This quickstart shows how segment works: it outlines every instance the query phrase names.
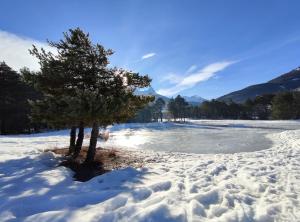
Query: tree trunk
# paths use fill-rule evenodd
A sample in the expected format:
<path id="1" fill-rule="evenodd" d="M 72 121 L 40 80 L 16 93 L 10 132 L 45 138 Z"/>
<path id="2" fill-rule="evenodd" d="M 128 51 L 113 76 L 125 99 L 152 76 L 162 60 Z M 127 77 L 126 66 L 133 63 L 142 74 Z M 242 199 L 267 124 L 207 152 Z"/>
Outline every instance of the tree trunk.
<path id="1" fill-rule="evenodd" d="M 87 156 L 85 162 L 88 163 L 92 162 L 93 161 L 95 156 L 96 150 L 97 141 L 99 133 L 99 126 L 97 122 L 94 122 L 93 125 L 91 133 L 89 148 L 87 154 Z"/>
<path id="2" fill-rule="evenodd" d="M 83 142 L 84 136 L 84 123 L 82 122 L 80 122 L 79 127 L 79 131 L 77 137 L 74 153 L 73 157 L 76 158 L 79 154 L 81 150 Z"/>
<path id="3" fill-rule="evenodd" d="M 74 151 L 75 147 L 76 133 L 76 128 L 74 125 L 72 128 L 71 126 L 70 135 L 70 140 L 69 151 L 69 155 L 71 155 Z"/>
<path id="4" fill-rule="evenodd" d="M 3 118 L 1 121 L 1 133 L 0 134 L 4 135 L 6 132 L 5 120 Z"/>

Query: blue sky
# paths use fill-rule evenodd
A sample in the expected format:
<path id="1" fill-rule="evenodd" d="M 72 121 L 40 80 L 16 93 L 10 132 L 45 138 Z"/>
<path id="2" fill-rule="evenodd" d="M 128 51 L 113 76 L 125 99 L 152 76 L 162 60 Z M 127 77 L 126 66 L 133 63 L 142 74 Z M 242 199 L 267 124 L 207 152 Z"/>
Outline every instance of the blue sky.
<path id="1" fill-rule="evenodd" d="M 27 54 L 27 49 L 33 43 L 43 46 L 46 39 L 57 40 L 61 38 L 63 32 L 70 28 L 81 27 L 84 31 L 89 32 L 94 41 L 114 50 L 115 54 L 111 58 L 111 64 L 133 70 L 148 75 L 153 79 L 152 84 L 155 90 L 169 96 L 178 94 L 187 95 L 199 95 L 205 98 L 211 99 L 252 84 L 264 82 L 283 73 L 300 66 L 300 1 L 286 0 L 277 1 L 273 0 L 202 0 L 188 1 L 166 0 L 136 1 L 119 0 L 95 1 L 57 0 L 47 1 L 29 0 L 25 1 L 15 0 L 2 0 L 0 10 L 0 58 L 16 69 L 26 65 L 32 68 L 36 68 L 36 62 Z"/>

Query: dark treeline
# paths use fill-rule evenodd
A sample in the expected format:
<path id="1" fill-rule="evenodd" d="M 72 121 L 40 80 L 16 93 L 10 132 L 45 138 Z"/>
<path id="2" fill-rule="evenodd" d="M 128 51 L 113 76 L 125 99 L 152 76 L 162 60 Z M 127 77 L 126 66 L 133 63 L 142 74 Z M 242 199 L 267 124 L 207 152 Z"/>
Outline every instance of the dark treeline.
<path id="1" fill-rule="evenodd" d="M 274 95 L 266 95 L 258 96 L 253 100 L 248 99 L 245 103 L 241 104 L 231 102 L 225 102 L 216 100 L 206 101 L 198 106 L 188 106 L 185 112 L 187 118 L 204 119 L 257 119 L 261 120 L 276 119 L 300 119 L 300 92 L 295 91 L 293 92 L 285 92 Z"/>
<path id="2" fill-rule="evenodd" d="M 25 133 L 34 132 L 38 131 L 41 127 L 45 127 L 44 124 L 33 123 L 30 118 L 30 107 L 29 100 L 33 100 L 40 99 L 42 95 L 37 91 L 31 85 L 26 82 L 25 73 L 28 71 L 25 69 L 21 70 L 19 74 L 11 68 L 4 62 L 1 62 L 0 65 L 0 134 L 4 134 Z"/>
<path id="3" fill-rule="evenodd" d="M 163 108 L 164 108 L 166 104 L 164 100 L 161 98 L 159 98 L 153 102 L 150 103 L 145 107 L 139 111 L 138 112 L 135 117 L 128 121 L 131 122 L 141 122 L 139 123 L 156 122 L 161 121 L 162 123 L 163 115 Z"/>
<path id="4" fill-rule="evenodd" d="M 164 119 L 176 121 L 183 121 L 187 118 L 196 119 L 227 119 L 270 120 L 277 120 L 300 119 L 300 92 L 296 91 L 292 92 L 283 92 L 275 95 L 273 94 L 269 94 L 258 96 L 252 100 L 249 99 L 244 103 L 225 102 L 216 100 L 206 101 L 197 106 L 194 106 L 187 103 L 184 98 L 179 95 L 175 98 L 173 98 L 165 105 L 162 104 L 158 106 L 155 102 L 151 104 L 139 111 L 135 118 L 130 121 L 133 122 L 156 122 L 163 116 Z M 168 109 L 163 112 L 164 106 Z"/>

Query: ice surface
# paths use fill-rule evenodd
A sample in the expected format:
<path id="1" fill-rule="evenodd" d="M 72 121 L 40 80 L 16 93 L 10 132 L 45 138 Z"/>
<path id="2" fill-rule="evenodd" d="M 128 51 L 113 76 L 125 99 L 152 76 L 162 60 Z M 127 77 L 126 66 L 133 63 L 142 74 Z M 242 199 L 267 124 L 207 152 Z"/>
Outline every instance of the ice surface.
<path id="1" fill-rule="evenodd" d="M 118 125 L 111 128 L 110 140 L 100 145 L 106 147 L 119 147 L 141 149 L 146 149 L 159 151 L 185 152 L 190 153 L 230 153 L 254 151 L 268 148 L 272 146 L 272 141 L 266 137 L 267 134 L 294 129 L 300 129 L 300 122 L 296 121 L 248 121 L 242 120 L 238 121 L 226 120 L 194 120 L 187 123 L 177 124 L 170 123 L 136 124 L 130 124 Z"/>

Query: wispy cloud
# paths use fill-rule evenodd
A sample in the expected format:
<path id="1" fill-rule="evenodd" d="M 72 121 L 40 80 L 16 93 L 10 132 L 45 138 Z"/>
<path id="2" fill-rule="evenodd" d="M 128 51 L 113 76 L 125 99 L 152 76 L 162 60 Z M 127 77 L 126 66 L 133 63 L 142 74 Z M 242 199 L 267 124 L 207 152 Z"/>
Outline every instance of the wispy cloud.
<path id="1" fill-rule="evenodd" d="M 171 96 L 176 94 L 186 89 L 194 87 L 197 83 L 205 81 L 209 79 L 214 76 L 215 76 L 216 73 L 221 71 L 233 64 L 237 62 L 235 61 L 223 61 L 221 62 L 213 63 L 206 66 L 204 68 L 185 77 L 179 82 L 175 85 L 169 88 L 166 88 L 158 90 L 158 93 L 167 96 Z"/>
<path id="2" fill-rule="evenodd" d="M 175 73 L 170 73 L 160 79 L 160 82 L 167 82 L 171 84 L 176 84 L 180 82 L 184 79 L 184 76 L 179 75 Z M 189 74 L 196 70 L 197 68 L 197 66 L 196 65 L 192 65 L 186 70 L 185 74 Z"/>
<path id="3" fill-rule="evenodd" d="M 167 82 L 172 84 L 176 84 L 180 82 L 182 79 L 182 77 L 178 75 L 173 73 L 170 73 L 160 79 L 159 82 Z"/>
<path id="4" fill-rule="evenodd" d="M 4 61 L 15 70 L 19 70 L 21 68 L 25 66 L 29 68 L 34 70 L 38 70 L 40 67 L 38 63 L 38 60 L 31 55 L 30 55 L 28 50 L 31 49 L 33 44 L 37 46 L 38 47 L 42 47 L 47 50 L 49 51 L 53 50 L 45 43 L 35 40 L 28 38 L 21 37 L 11 33 L 0 30 L 0 61 Z"/>
<path id="5" fill-rule="evenodd" d="M 196 65 L 192 65 L 192 67 L 191 65 L 187 71 L 187 73 L 191 73 L 197 69 L 197 66 Z"/>
<path id="6" fill-rule="evenodd" d="M 148 53 L 142 56 L 141 59 L 142 60 L 148 59 L 155 56 L 157 54 L 153 52 L 152 53 Z"/>

